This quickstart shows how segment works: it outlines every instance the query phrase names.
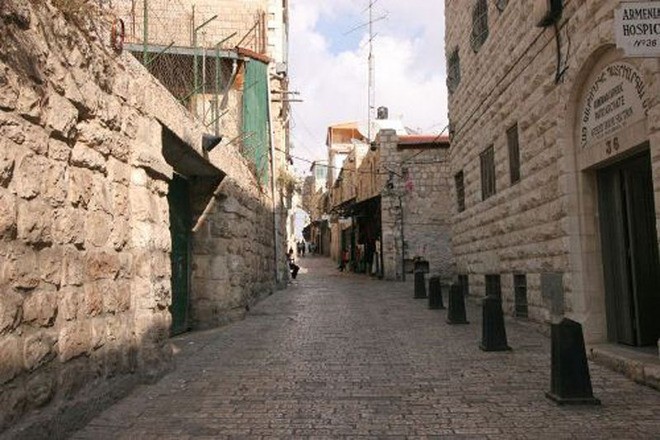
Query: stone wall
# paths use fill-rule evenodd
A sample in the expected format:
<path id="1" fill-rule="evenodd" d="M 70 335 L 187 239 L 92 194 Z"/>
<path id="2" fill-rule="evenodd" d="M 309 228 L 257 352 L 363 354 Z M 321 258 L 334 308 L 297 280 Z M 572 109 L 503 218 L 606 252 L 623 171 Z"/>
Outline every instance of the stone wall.
<path id="1" fill-rule="evenodd" d="M 448 55 L 458 48 L 460 59 L 460 83 L 450 96 L 449 105 L 452 131 L 451 174 L 464 173 L 466 210 L 458 213 L 454 202 L 453 229 L 453 246 L 459 273 L 468 274 L 471 294 L 484 295 L 484 274 L 501 274 L 505 308 L 512 312 L 514 303 L 513 274 L 527 274 L 527 297 L 530 318 L 545 321 L 566 315 L 583 322 L 588 341 L 605 341 L 604 293 L 597 207 L 595 196 L 596 168 L 617 159 L 615 154 L 592 163 L 589 169 L 580 168 L 581 153 L 576 141 L 577 112 L 587 76 L 600 61 L 621 59 L 624 55 L 614 48 L 613 22 L 614 10 L 621 2 L 612 0 L 590 2 L 567 2 L 559 23 L 560 64 L 557 66 L 558 51 L 555 29 L 537 27 L 530 1 L 510 2 L 500 13 L 493 2 L 488 2 L 489 36 L 476 54 L 470 45 L 473 2 L 446 1 L 446 49 Z M 660 159 L 658 136 L 658 59 L 627 59 L 641 71 L 653 98 L 649 103 L 648 119 L 641 131 L 650 142 L 655 184 L 656 216 L 660 218 L 660 180 L 657 176 Z M 496 194 L 482 201 L 480 155 L 490 145 L 495 146 Z M 518 124 L 521 161 L 521 181 L 511 184 L 506 130 Z M 605 150 L 605 142 L 592 148 Z"/>
<path id="2" fill-rule="evenodd" d="M 383 245 L 383 265 L 385 278 L 398 280 L 404 277 L 403 270 L 412 270 L 412 260 L 417 257 L 429 261 L 431 274 L 447 277 L 453 274 L 453 260 L 450 243 L 450 210 L 451 203 L 449 181 L 448 150 L 439 148 L 413 147 L 403 149 L 399 148 L 399 139 L 394 130 L 381 130 L 378 136 L 380 163 L 378 168 L 382 173 L 392 172 L 391 177 L 385 174 L 379 175 L 382 186 L 381 198 Z M 391 188 L 387 188 L 386 181 L 390 181 Z"/>
<path id="3" fill-rule="evenodd" d="M 66 16 L 49 2 L 6 0 L 0 6 L 3 34 L 0 38 L 0 320 L 0 432 L 12 425 L 24 436 L 60 436 L 138 382 L 156 378 L 171 367 L 171 348 L 168 342 L 171 318 L 170 247 L 168 183 L 174 171 L 163 157 L 163 127 L 180 139 L 186 150 L 174 162 L 174 166 L 197 159 L 206 171 L 222 169 L 229 175 L 218 190 L 218 200 L 205 227 L 207 241 L 197 240 L 196 257 L 201 263 L 207 255 L 217 255 L 212 268 L 219 277 L 193 292 L 193 312 L 199 326 L 217 325 L 231 318 L 238 308 L 273 290 L 272 203 L 267 191 L 258 186 L 245 159 L 235 150 L 213 152 L 207 163 L 201 145 L 203 129 L 129 54 L 118 55 L 108 48 L 110 22 L 90 3 L 79 11 L 69 10 Z M 215 188 L 209 188 L 206 197 L 209 202 Z M 33 415 L 16 426 L 26 413 Z"/>

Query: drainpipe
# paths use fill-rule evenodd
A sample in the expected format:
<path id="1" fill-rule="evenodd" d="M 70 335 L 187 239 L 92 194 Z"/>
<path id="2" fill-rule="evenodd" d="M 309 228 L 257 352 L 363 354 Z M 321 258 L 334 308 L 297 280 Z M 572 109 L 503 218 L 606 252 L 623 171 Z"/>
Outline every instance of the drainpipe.
<path id="1" fill-rule="evenodd" d="M 278 235 L 279 229 L 279 221 L 276 195 L 275 164 L 275 138 L 272 117 L 271 99 L 272 95 L 270 75 L 267 75 L 267 106 L 269 126 L 270 146 L 271 162 L 270 160 L 271 180 L 271 188 L 273 204 L 273 229 L 274 251 L 274 267 L 276 284 L 279 285 L 282 280 L 280 276 L 279 265 L 279 255 L 280 255 Z"/>

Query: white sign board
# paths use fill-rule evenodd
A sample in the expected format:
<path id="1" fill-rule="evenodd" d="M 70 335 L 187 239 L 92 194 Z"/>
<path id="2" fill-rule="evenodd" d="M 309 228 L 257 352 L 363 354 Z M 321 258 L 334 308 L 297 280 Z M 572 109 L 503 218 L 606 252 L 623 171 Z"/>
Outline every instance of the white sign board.
<path id="1" fill-rule="evenodd" d="M 606 67 L 595 76 L 583 99 L 580 116 L 580 146 L 584 148 L 594 142 L 600 141 L 641 120 L 646 118 L 649 105 L 646 86 L 641 74 L 635 67 L 628 63 L 619 61 L 611 64 Z"/>
<path id="2" fill-rule="evenodd" d="M 655 57 L 660 56 L 660 1 L 637 1 L 633 2 L 623 2 L 615 12 L 615 18 L 614 22 L 617 47 L 623 49 L 626 56 L 637 57 Z"/>

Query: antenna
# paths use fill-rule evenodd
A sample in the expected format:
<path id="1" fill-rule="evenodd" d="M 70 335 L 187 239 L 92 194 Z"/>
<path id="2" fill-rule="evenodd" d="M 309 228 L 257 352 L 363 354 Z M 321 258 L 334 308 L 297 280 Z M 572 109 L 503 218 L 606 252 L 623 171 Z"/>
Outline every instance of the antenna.
<path id="1" fill-rule="evenodd" d="M 368 67 L 368 117 L 367 126 L 368 124 L 367 132 L 368 142 L 371 143 L 372 139 L 372 129 L 373 111 L 375 103 L 375 58 L 373 50 L 373 42 L 375 37 L 373 31 L 374 18 L 373 17 L 373 7 L 377 0 L 369 0 L 369 44 Z"/>

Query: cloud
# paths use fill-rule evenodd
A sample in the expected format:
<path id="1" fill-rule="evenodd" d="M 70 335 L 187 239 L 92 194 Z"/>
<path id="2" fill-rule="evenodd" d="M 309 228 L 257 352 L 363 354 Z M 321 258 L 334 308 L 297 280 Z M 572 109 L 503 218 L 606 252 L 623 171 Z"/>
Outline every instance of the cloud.
<path id="1" fill-rule="evenodd" d="M 367 20 L 367 0 L 291 0 L 290 48 L 291 88 L 300 91 L 304 103 L 293 103 L 293 154 L 313 160 L 326 157 L 325 138 L 327 126 L 339 122 L 367 119 L 368 51 L 368 31 L 366 27 L 346 36 L 346 31 Z M 401 116 L 406 126 L 428 132 L 439 132 L 447 123 L 447 94 L 445 84 L 444 49 L 444 8 L 442 2 L 423 0 L 381 0 L 376 3 L 375 18 L 387 14 L 388 18 L 375 24 L 377 35 L 375 42 L 376 72 L 376 106 L 384 105 L 389 108 L 391 116 Z M 308 169 L 308 164 L 297 162 L 298 169 Z M 336 39 L 355 39 L 338 45 Z"/>

